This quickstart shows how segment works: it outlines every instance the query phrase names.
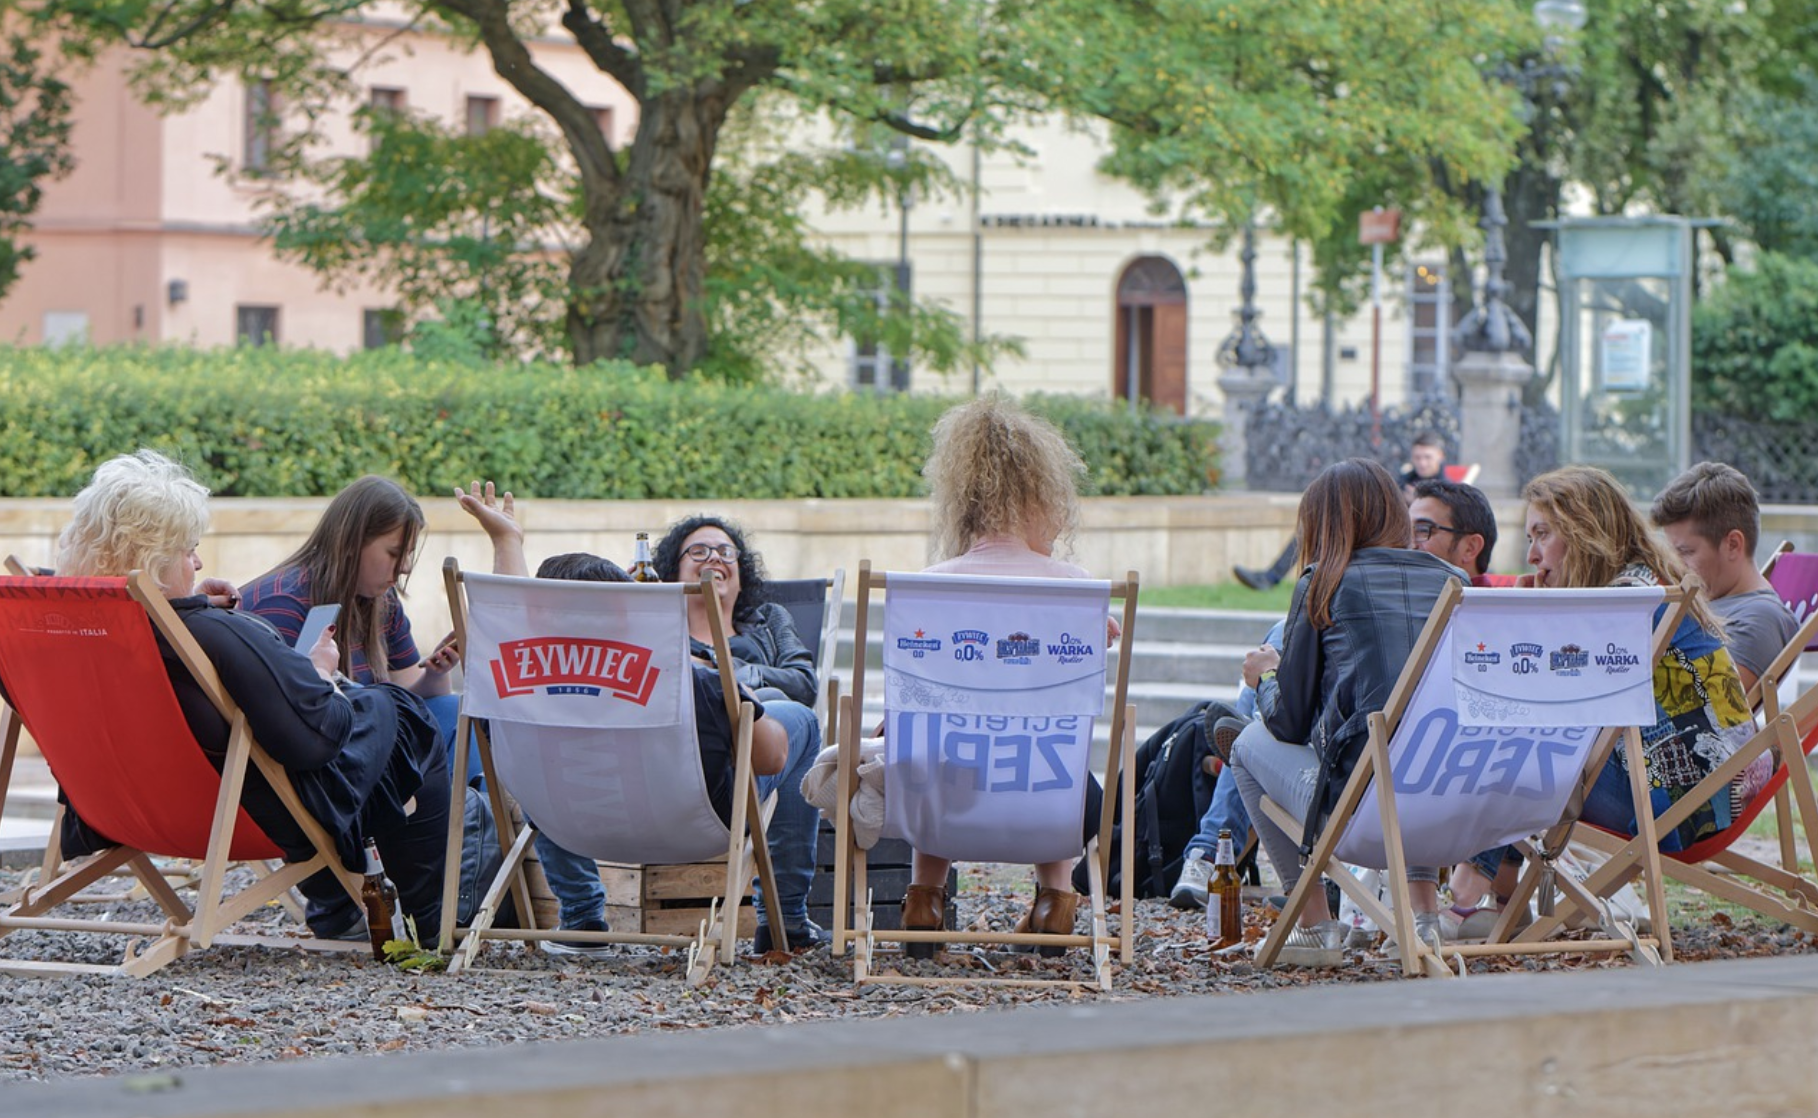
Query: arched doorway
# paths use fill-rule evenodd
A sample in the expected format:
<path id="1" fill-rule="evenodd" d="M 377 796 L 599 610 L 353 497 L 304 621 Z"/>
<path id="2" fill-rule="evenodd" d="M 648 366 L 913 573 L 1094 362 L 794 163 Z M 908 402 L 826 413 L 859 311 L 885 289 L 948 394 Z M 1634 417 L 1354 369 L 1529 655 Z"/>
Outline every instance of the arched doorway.
<path id="1" fill-rule="evenodd" d="M 1186 398 L 1187 334 L 1187 298 L 1183 275 L 1169 260 L 1156 256 L 1143 256 L 1131 262 L 1124 270 L 1117 287 L 1113 394 L 1119 400 L 1144 399 L 1179 414 L 1184 413 Z"/>

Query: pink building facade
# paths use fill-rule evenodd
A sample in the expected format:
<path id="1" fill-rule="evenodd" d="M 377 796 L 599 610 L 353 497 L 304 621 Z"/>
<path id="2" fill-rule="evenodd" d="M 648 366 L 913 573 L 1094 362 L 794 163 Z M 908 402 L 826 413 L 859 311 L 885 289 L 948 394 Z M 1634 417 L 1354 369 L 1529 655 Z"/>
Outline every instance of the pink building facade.
<path id="1" fill-rule="evenodd" d="M 382 327 L 393 301 L 385 292 L 359 283 L 342 290 L 325 289 L 316 274 L 278 260 L 258 231 L 260 194 L 273 186 L 243 172 L 258 167 L 271 120 L 285 121 L 283 106 L 266 112 L 261 88 L 226 79 L 189 111 L 162 117 L 135 98 L 126 79 L 132 56 L 116 51 L 73 82 L 78 98 L 73 140 L 77 168 L 64 180 L 50 184 L 28 240 L 38 254 L 0 305 L 0 339 L 18 344 L 176 342 L 208 346 L 228 345 L 244 338 L 347 352 L 384 341 Z M 489 58 L 436 37 L 378 23 L 341 27 L 331 61 L 349 65 L 377 47 L 349 76 L 360 100 L 427 114 L 474 130 L 535 111 L 492 71 Z M 550 40 L 534 45 L 538 61 L 596 111 L 614 143 L 627 139 L 635 125 L 635 103 L 615 82 L 599 73 L 574 45 Z M 352 99 L 323 128 L 328 145 L 314 156 L 358 152 L 367 141 L 352 129 Z"/>

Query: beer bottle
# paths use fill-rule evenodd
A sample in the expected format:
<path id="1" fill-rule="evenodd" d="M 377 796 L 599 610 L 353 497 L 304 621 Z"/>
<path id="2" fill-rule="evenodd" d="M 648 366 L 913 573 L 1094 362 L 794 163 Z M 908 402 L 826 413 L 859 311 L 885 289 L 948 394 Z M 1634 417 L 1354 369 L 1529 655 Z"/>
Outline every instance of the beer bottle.
<path id="1" fill-rule="evenodd" d="M 1207 935 L 1219 947 L 1228 946 L 1242 940 L 1242 911 L 1241 882 L 1236 871 L 1232 836 L 1229 829 L 1220 829 L 1216 852 L 1214 870 L 1208 889 L 1207 910 Z"/>
<path id="2" fill-rule="evenodd" d="M 661 581 L 654 566 L 648 533 L 640 531 L 636 535 L 636 540 L 634 561 L 628 573 L 633 582 L 656 582 Z"/>
<path id="3" fill-rule="evenodd" d="M 365 912 L 374 960 L 385 962 L 385 944 L 394 934 L 393 914 L 396 907 L 396 888 L 385 876 L 382 864 L 375 840 L 369 837 L 365 841 L 364 852 L 365 862 L 361 898 Z"/>

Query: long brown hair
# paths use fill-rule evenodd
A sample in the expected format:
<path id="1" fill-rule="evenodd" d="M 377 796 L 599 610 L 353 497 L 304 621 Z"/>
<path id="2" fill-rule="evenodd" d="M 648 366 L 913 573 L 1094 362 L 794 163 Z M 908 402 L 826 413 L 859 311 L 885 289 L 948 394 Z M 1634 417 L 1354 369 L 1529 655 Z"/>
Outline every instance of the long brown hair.
<path id="1" fill-rule="evenodd" d="M 1396 480 L 1377 461 L 1352 457 L 1327 467 L 1311 482 L 1300 500 L 1297 533 L 1301 561 L 1313 569 L 1306 599 L 1307 616 L 1314 629 L 1325 629 L 1331 625 L 1330 604 L 1354 551 L 1375 546 L 1402 549 L 1411 547 L 1411 522 Z"/>
<path id="2" fill-rule="evenodd" d="M 371 600 L 356 595 L 362 549 L 373 540 L 403 527 L 403 555 L 413 555 L 426 520 L 417 501 L 391 479 L 369 474 L 346 486 L 331 502 L 303 546 L 279 566 L 301 566 L 307 573 L 312 604 L 340 603 L 340 631 L 358 636 L 375 681 L 388 681 L 390 652 L 384 633 L 391 611 L 397 607 L 390 593 Z M 341 643 L 341 671 L 351 672 L 352 639 Z"/>
<path id="3" fill-rule="evenodd" d="M 1648 568 L 1660 585 L 1675 586 L 1686 576 L 1686 568 L 1673 551 L 1652 534 L 1620 482 L 1605 470 L 1587 466 L 1567 466 L 1533 478 L 1522 490 L 1521 497 L 1545 516 L 1552 530 L 1566 544 L 1558 574 L 1564 587 L 1589 588 L 1610 586 L 1625 568 L 1639 565 Z M 1687 610 L 1702 628 L 1721 640 L 1724 634 L 1722 623 L 1710 609 L 1702 593 L 1693 594 Z"/>

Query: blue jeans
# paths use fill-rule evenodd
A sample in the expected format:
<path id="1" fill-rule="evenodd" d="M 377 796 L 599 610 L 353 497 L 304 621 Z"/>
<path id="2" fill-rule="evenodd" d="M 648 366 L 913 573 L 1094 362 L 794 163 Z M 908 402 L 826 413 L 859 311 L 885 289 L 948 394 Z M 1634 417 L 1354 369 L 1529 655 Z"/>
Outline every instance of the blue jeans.
<path id="1" fill-rule="evenodd" d="M 778 801 L 767 831 L 767 846 L 770 851 L 786 928 L 800 928 L 807 920 L 807 896 L 814 875 L 819 813 L 802 798 L 800 784 L 821 748 L 821 727 L 810 709 L 792 701 L 774 701 L 765 703 L 765 718 L 775 718 L 788 734 L 789 752 L 782 773 L 756 777 L 760 799 L 777 789 Z M 606 895 L 594 860 L 566 850 L 539 832 L 534 842 L 552 893 L 558 899 L 561 925 L 571 929 L 587 919 L 603 919 Z M 768 922 L 760 889 L 756 904 L 758 922 Z"/>
<path id="2" fill-rule="evenodd" d="M 603 921 L 606 895 L 595 860 L 572 852 L 554 842 L 539 830 L 533 841 L 550 889 L 558 901 L 560 927 L 573 930 L 590 919 Z"/>
<path id="3" fill-rule="evenodd" d="M 821 727 L 812 710 L 792 700 L 764 701 L 765 718 L 776 718 L 788 735 L 788 755 L 782 773 L 756 777 L 760 800 L 776 789 L 779 799 L 766 831 L 785 929 L 800 928 L 808 921 L 807 898 L 814 874 L 820 812 L 802 798 L 801 783 L 822 748 Z M 755 904 L 758 923 L 768 923 L 764 899 L 760 888 Z"/>
<path id="4" fill-rule="evenodd" d="M 454 742 L 458 727 L 461 695 L 454 693 L 426 698 L 425 703 L 438 724 L 447 753 L 447 766 L 450 774 L 454 773 Z M 470 730 L 467 764 L 467 780 L 469 785 L 483 789 L 484 783 L 476 738 Z"/>
<path id="5" fill-rule="evenodd" d="M 1228 829 L 1233 837 L 1235 846 L 1240 854 L 1246 842 L 1251 823 L 1231 768 L 1227 767 L 1215 785 L 1212 799 L 1206 812 L 1200 821 L 1198 833 L 1188 843 L 1185 849 L 1186 855 L 1198 849 L 1209 862 L 1214 857 L 1217 838 L 1221 829 Z"/>

